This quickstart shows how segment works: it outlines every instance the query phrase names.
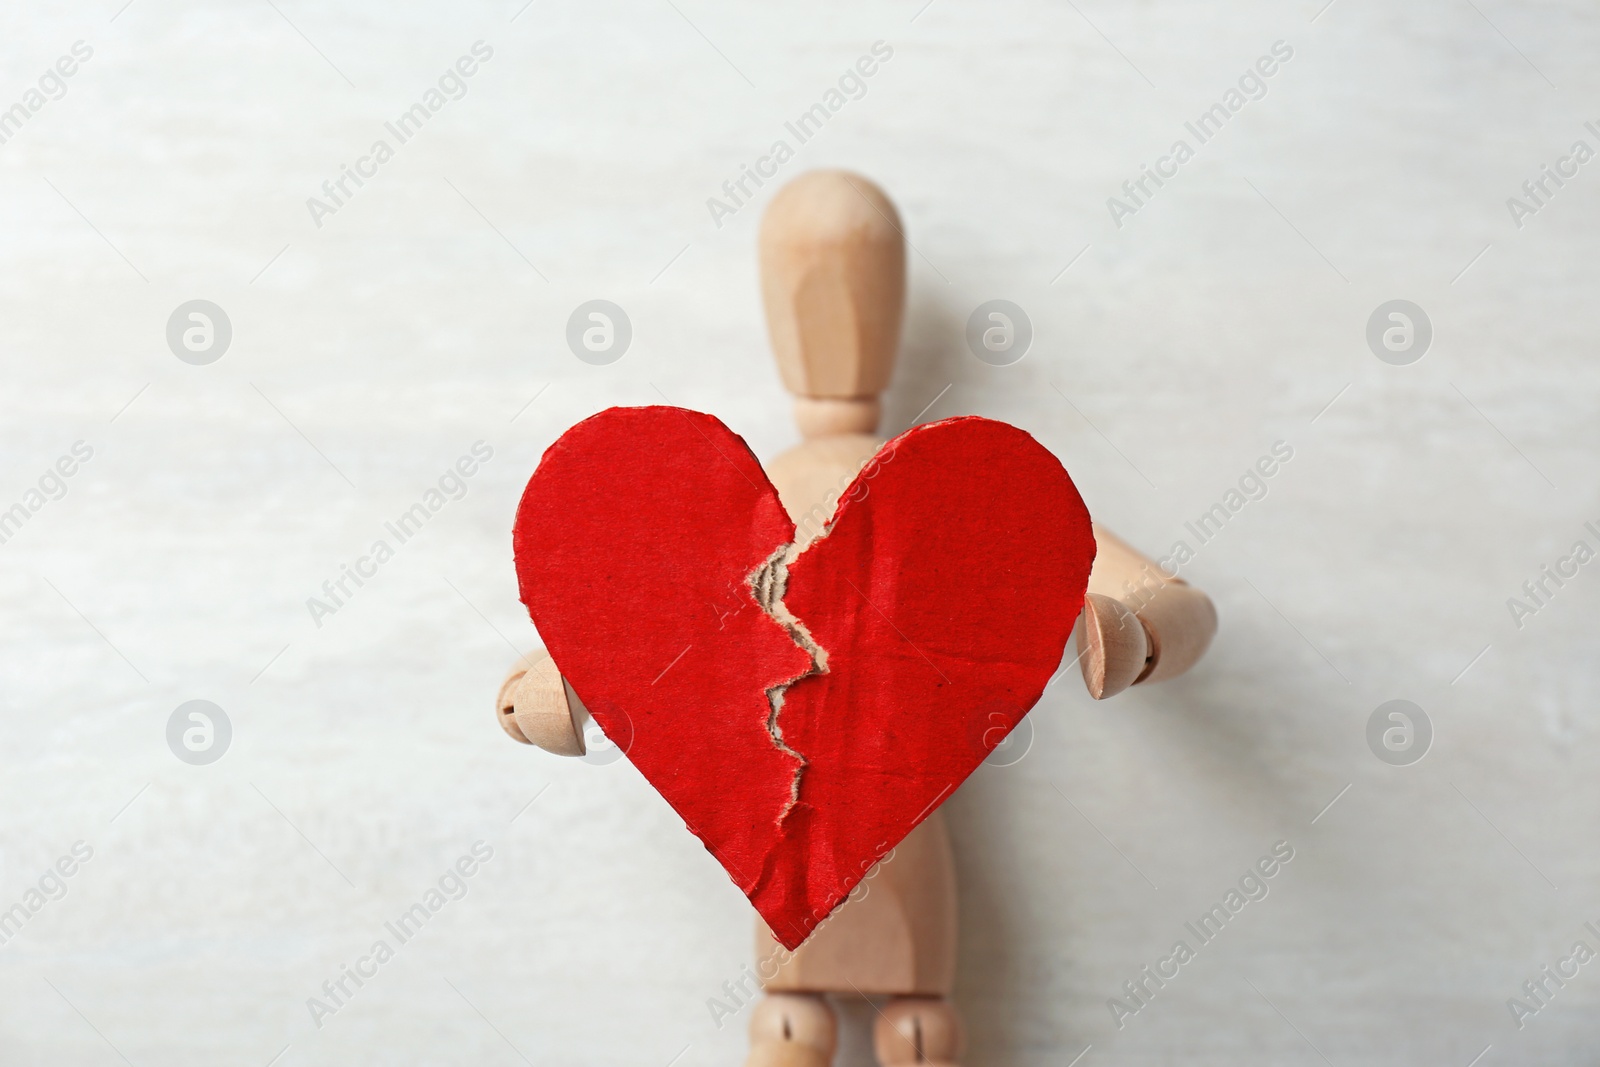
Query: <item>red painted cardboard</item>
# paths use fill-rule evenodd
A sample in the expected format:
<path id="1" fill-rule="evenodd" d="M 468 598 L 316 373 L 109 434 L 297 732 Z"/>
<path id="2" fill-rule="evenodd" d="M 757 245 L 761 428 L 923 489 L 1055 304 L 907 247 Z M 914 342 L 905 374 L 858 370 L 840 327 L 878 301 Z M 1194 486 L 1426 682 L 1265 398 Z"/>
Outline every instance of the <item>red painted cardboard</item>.
<path id="1" fill-rule="evenodd" d="M 825 655 L 824 668 L 759 601 L 751 578 L 795 539 L 795 528 L 745 442 L 712 416 L 669 406 L 607 410 L 573 427 L 546 452 L 519 505 L 513 543 L 521 596 L 557 667 L 604 730 L 714 854 L 786 947 L 796 948 L 884 855 L 951 794 L 1032 707 L 1059 665 L 1081 606 L 1095 549 L 1088 511 L 1060 462 L 1023 430 L 972 416 L 918 426 L 887 443 L 847 489 L 825 534 L 789 561 L 779 600 Z M 783 694 L 776 712 L 767 691 Z"/>

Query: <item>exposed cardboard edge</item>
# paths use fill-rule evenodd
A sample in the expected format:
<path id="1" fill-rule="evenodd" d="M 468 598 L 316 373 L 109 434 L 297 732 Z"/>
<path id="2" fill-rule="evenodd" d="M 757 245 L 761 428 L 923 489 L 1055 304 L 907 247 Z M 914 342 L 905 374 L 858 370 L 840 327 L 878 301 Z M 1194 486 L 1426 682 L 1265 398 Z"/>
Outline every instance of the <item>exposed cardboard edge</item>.
<path id="1" fill-rule="evenodd" d="M 749 582 L 757 606 L 785 630 L 798 647 L 807 653 L 811 661 L 807 670 L 765 690 L 770 709 L 766 726 L 776 748 L 798 761 L 791 784 L 790 798 L 776 820 L 780 827 L 798 802 L 801 782 L 807 761 L 803 755 L 785 743 L 779 719 L 788 688 L 801 680 L 827 671 L 827 652 L 816 641 L 804 624 L 788 610 L 782 599 L 787 587 L 788 567 L 802 551 L 796 542 L 779 547 L 750 577 Z"/>

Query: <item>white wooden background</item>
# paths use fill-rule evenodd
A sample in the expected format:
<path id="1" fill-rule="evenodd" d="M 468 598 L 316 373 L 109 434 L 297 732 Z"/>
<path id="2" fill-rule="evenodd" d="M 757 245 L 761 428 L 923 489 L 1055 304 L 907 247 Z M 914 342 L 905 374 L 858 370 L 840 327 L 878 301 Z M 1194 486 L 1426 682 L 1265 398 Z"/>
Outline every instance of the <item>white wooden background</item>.
<path id="1" fill-rule="evenodd" d="M 705 203 L 881 39 L 894 54 L 782 171 L 843 164 L 876 178 L 898 202 L 913 245 L 907 330 L 887 423 L 976 412 L 1024 426 L 1065 459 L 1097 518 L 1161 551 L 1280 439 L 1295 455 L 1187 569 L 1220 607 L 1220 638 L 1191 676 L 1096 705 L 1075 680 L 1053 687 L 1031 716 L 1032 749 L 1013 767 L 985 767 L 948 803 L 963 881 L 960 1003 L 975 1065 L 1101 1064 L 1589 1064 L 1600 1054 L 1600 966 L 1582 967 L 1520 1030 L 1505 1002 L 1600 923 L 1594 567 L 1583 568 L 1518 629 L 1505 602 L 1600 520 L 1594 414 L 1599 162 L 1585 165 L 1518 227 L 1505 202 L 1600 124 L 1600 19 L 1582 2 L 1011 3 L 738 4 L 700 1 L 389 4 L 94 2 L 12 7 L 0 38 L 0 108 L 10 108 L 80 39 L 93 55 L 0 146 L 0 510 L 19 502 L 78 440 L 94 454 L 0 549 L 0 910 L 21 902 L 76 841 L 94 852 L 0 949 L 0 1062 L 8 1064 L 737 1064 L 748 1013 L 718 1029 L 706 1004 L 749 960 L 749 906 L 630 766 L 566 762 L 506 742 L 489 705 L 513 647 L 537 641 L 515 595 L 508 536 L 515 500 L 544 447 L 570 423 L 607 405 L 670 401 L 716 413 L 768 456 L 796 437 L 764 337 L 753 263 L 758 201 L 715 226 Z M 1232 923 L 1119 1031 L 1106 1004 L 1280 839 L 1295 857 Z M 346 605 L 316 626 L 305 603 L 480 439 L 494 456 Z M 1294 52 L 1229 124 L 1118 229 L 1105 203 L 1280 40 Z M 320 1029 L 306 1005 L 479 840 L 493 858 Z M 452 100 L 318 228 L 305 205 L 480 39 L 494 51 Z M 1023 306 L 1037 334 L 1027 358 L 1007 368 L 980 364 L 961 341 L 970 310 L 997 296 Z M 1422 305 L 1435 328 L 1431 350 L 1409 367 L 1381 363 L 1363 337 L 1372 310 L 1397 297 Z M 625 307 L 635 336 L 621 361 L 591 367 L 566 350 L 566 316 L 594 297 Z M 1368 750 L 1368 716 L 1396 697 L 1420 704 L 1436 732 L 1426 759 L 1390 767 Z M 214 700 L 233 724 L 229 751 L 209 767 L 180 763 L 164 739 L 174 707 Z M 168 315 L 196 297 L 224 308 L 234 337 L 218 362 L 192 367 L 167 348 Z M 870 1008 L 846 1006 L 845 1064 L 864 1064 Z"/>

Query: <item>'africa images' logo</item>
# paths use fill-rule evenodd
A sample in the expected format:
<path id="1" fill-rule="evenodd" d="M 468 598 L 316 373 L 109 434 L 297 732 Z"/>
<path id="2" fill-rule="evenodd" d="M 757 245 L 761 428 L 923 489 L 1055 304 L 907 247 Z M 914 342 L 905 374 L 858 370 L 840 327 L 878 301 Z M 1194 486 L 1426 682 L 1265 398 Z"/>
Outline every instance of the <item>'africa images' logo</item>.
<path id="1" fill-rule="evenodd" d="M 480 39 L 470 47 L 471 55 L 463 55 L 437 79 L 437 84 L 426 89 L 418 102 L 414 103 L 393 121 L 383 123 L 385 128 L 395 141 L 394 147 L 384 137 L 374 141 L 366 154 L 357 158 L 354 165 L 342 164 L 338 176 L 324 181 L 321 188 L 326 200 L 314 196 L 307 199 L 306 204 L 312 221 L 319 230 L 323 226 L 323 217 L 337 214 L 370 179 L 376 177 L 379 167 L 393 159 L 398 148 L 414 138 L 428 120 L 450 102 L 463 98 L 468 92 L 468 80 L 478 72 L 481 63 L 486 63 L 495 55 L 492 47 Z"/>

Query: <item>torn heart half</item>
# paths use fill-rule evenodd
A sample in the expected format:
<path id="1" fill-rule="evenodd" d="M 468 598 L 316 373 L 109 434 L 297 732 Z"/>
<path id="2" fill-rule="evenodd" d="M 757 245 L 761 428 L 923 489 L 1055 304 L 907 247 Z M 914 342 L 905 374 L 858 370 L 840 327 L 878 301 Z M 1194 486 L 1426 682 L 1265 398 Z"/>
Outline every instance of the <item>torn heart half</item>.
<path id="1" fill-rule="evenodd" d="M 519 505 L 513 541 L 522 598 L 561 673 L 598 721 L 749 896 L 780 942 L 793 949 L 837 906 L 873 865 L 948 796 L 1036 702 L 1059 663 L 1081 604 L 1095 550 L 1088 513 L 1061 463 L 1024 431 L 988 419 L 960 418 L 916 427 L 885 445 L 846 491 L 824 533 L 801 550 L 776 492 L 744 442 L 713 416 L 671 407 L 608 409 L 572 428 L 547 450 Z"/>

